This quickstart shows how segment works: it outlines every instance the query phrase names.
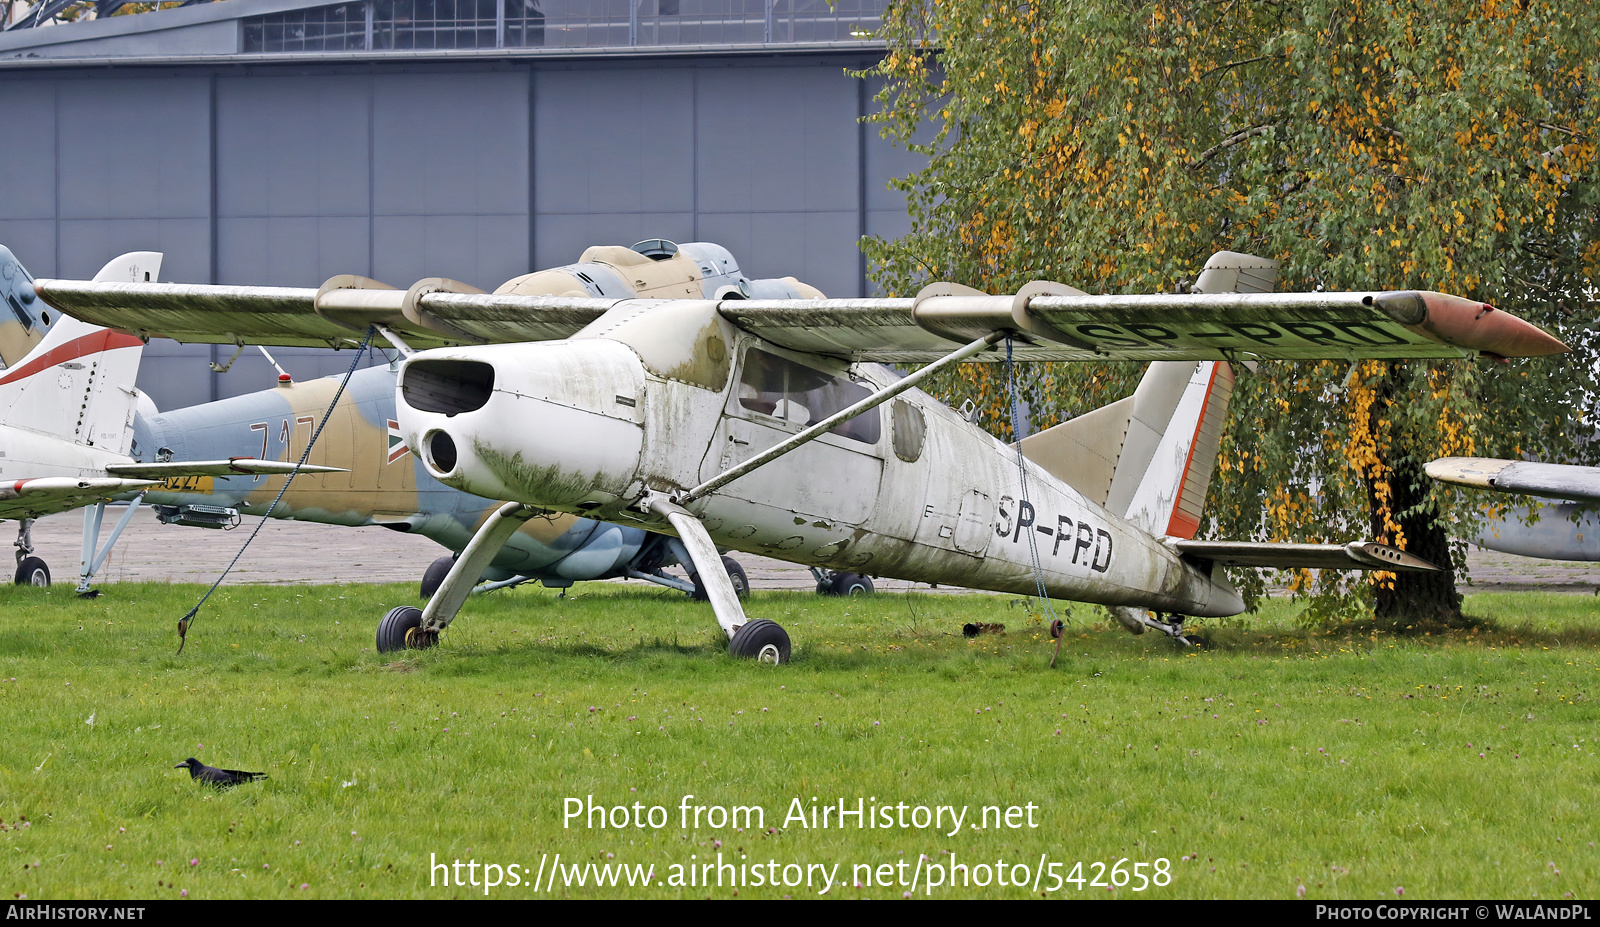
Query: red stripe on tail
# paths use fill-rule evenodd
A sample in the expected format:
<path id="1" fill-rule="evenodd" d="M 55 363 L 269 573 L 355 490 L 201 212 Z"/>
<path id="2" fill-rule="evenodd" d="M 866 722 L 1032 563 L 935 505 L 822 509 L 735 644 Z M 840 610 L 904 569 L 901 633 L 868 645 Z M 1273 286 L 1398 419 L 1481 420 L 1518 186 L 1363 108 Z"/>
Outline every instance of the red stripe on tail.
<path id="1" fill-rule="evenodd" d="M 107 352 L 118 348 L 139 346 L 143 344 L 140 338 L 107 329 L 103 329 L 57 346 L 42 355 L 0 375 L 0 386 L 28 378 L 40 372 L 85 356 Z"/>

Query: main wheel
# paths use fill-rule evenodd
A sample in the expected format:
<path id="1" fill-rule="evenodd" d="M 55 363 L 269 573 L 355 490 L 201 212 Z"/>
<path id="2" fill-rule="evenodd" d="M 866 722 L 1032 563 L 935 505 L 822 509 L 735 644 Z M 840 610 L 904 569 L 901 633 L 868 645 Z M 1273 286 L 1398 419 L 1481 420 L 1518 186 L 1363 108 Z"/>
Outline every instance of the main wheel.
<path id="1" fill-rule="evenodd" d="M 15 576 L 15 585 L 29 585 L 39 587 L 47 587 L 51 585 L 51 576 L 47 565 L 40 557 L 28 556 L 23 559 L 18 566 Z"/>
<path id="2" fill-rule="evenodd" d="M 869 577 L 851 573 L 836 573 L 831 581 L 828 594 L 836 596 L 852 597 L 872 594 L 874 590 L 873 583 Z"/>
<path id="3" fill-rule="evenodd" d="M 721 560 L 723 567 L 727 573 L 739 599 L 747 599 L 749 594 L 749 585 L 747 577 L 741 565 L 731 557 L 723 556 Z M 694 573 L 691 577 L 695 589 L 690 598 L 698 601 L 708 601 L 708 595 L 698 573 Z"/>
<path id="4" fill-rule="evenodd" d="M 760 662 L 775 664 L 785 664 L 789 662 L 791 649 L 790 640 L 785 630 L 775 622 L 764 619 L 758 619 L 741 626 L 730 640 L 729 651 L 732 656 L 752 658 Z"/>
<path id="5" fill-rule="evenodd" d="M 429 600 L 442 584 L 455 562 L 455 556 L 442 556 L 431 563 L 425 571 L 421 580 L 420 590 L 421 598 Z"/>
<path id="6" fill-rule="evenodd" d="M 377 650 L 382 653 L 393 652 L 408 649 L 424 649 L 437 643 L 437 635 L 421 632 L 423 610 L 413 606 L 399 606 L 389 611 L 380 622 L 376 637 Z"/>

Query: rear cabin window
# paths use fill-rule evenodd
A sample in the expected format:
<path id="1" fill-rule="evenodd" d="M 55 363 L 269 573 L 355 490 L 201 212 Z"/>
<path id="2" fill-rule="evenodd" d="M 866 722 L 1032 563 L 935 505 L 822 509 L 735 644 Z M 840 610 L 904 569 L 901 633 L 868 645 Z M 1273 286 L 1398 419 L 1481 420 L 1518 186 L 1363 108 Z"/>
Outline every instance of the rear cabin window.
<path id="1" fill-rule="evenodd" d="M 738 395 L 740 406 L 746 410 L 802 427 L 809 427 L 869 396 L 872 391 L 858 384 L 760 350 L 752 348 L 747 350 L 742 367 Z M 879 410 L 874 408 L 830 430 L 831 434 L 869 444 L 876 444 L 881 436 Z"/>

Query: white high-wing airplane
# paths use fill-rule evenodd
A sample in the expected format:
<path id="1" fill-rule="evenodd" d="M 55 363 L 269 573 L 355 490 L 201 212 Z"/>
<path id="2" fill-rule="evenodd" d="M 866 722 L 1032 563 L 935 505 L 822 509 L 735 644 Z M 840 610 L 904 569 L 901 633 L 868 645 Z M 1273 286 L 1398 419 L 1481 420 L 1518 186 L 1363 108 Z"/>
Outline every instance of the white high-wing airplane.
<path id="1" fill-rule="evenodd" d="M 17 364 L 0 371 L 0 519 L 18 519 L 21 523 L 17 542 L 17 584 L 50 585 L 49 565 L 34 554 L 30 529 L 35 518 L 84 506 L 95 506 L 98 514 L 110 497 L 144 490 L 170 477 L 290 472 L 294 464 L 245 458 L 227 460 L 138 462 L 130 454 L 139 393 L 134 387 L 143 348 L 142 339 L 63 316 L 52 319 L 48 312 L 27 312 L 36 296 L 29 276 L 9 250 L 0 245 L 0 298 L 25 328 L 45 327 L 44 334 L 10 332 L 37 342 Z M 158 278 L 161 254 L 137 251 L 112 260 L 94 277 L 95 283 L 150 281 Z M 108 551 L 126 524 L 126 519 L 115 528 L 101 555 Z M 84 561 L 90 563 L 93 543 L 86 527 Z M 304 466 L 302 472 L 330 472 L 337 468 Z M 95 536 L 99 534 L 99 519 L 92 519 Z"/>
<path id="2" fill-rule="evenodd" d="M 64 312 L 138 334 L 190 341 L 349 345 L 372 327 L 408 356 L 398 376 L 399 428 L 432 475 L 448 485 L 507 502 L 481 526 L 426 609 L 394 608 L 378 625 L 379 650 L 430 645 L 455 616 L 487 560 L 522 521 L 554 510 L 677 534 L 695 564 L 733 653 L 776 663 L 789 659 L 789 636 L 772 620 L 748 620 L 720 565 L 718 545 L 832 569 L 1105 604 L 1136 634 L 1149 626 L 1181 638 L 1182 616 L 1237 615 L 1244 604 L 1217 565 L 1393 570 L 1435 568 L 1418 558 L 1376 543 L 1312 545 L 1195 540 L 1236 359 L 1504 357 L 1560 353 L 1565 345 L 1531 324 L 1473 301 L 1428 291 L 1269 294 L 1273 262 L 1225 252 L 1214 255 L 1192 293 L 1142 296 L 1090 295 L 1061 284 L 1038 282 L 1003 297 L 938 283 L 910 299 L 762 299 L 760 293 L 726 293 L 714 299 L 650 299 L 651 289 L 693 283 L 658 279 L 677 245 L 654 241 L 603 253 L 642 297 L 614 298 L 600 278 L 557 292 L 535 273 L 487 294 L 434 277 L 401 291 L 358 277 L 335 277 L 319 290 L 37 281 L 37 294 Z M 1156 360 L 1136 395 L 1008 446 L 913 387 L 950 363 L 1017 360 Z M 903 378 L 880 363 L 928 365 Z"/>

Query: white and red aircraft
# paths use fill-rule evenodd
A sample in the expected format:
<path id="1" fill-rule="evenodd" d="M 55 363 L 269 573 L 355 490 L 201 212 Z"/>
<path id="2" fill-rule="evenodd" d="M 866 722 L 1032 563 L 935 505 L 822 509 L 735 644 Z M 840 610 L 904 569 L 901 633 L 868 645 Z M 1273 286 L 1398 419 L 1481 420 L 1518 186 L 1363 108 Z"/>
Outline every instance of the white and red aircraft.
<path id="1" fill-rule="evenodd" d="M 435 277 L 400 291 L 360 277 L 335 277 L 319 290 L 39 280 L 36 293 L 63 312 L 140 335 L 200 342 L 350 345 L 372 326 L 407 356 L 396 386 L 400 430 L 432 474 L 447 485 L 507 502 L 481 526 L 426 609 L 395 608 L 379 623 L 379 650 L 430 645 L 453 619 L 484 566 L 519 523 L 548 512 L 570 512 L 679 536 L 691 557 L 734 654 L 785 663 L 790 639 L 774 621 L 748 620 L 719 562 L 718 546 L 839 570 L 1105 604 L 1136 634 L 1151 626 L 1181 639 L 1183 617 L 1237 615 L 1244 605 L 1218 565 L 1388 570 L 1433 569 L 1427 562 L 1374 542 L 1314 545 L 1194 540 L 1234 377 L 1227 361 L 1252 359 L 1506 357 L 1560 353 L 1566 346 L 1535 326 L 1478 302 L 1428 291 L 1270 294 L 1274 262 L 1226 252 L 1214 255 L 1191 293 L 1141 296 L 1091 295 L 1062 284 L 1038 282 L 1003 297 L 938 283 L 909 299 L 762 299 L 760 292 L 665 300 L 649 298 L 653 288 L 692 285 L 692 280 L 657 280 L 679 248 L 667 241 L 586 253 L 624 275 L 639 297 L 607 296 L 606 281 L 534 274 L 511 281 L 493 295 Z M 1014 360 L 1154 360 L 1135 395 L 1008 446 L 914 386 L 954 362 Z M 903 378 L 883 363 L 927 365 Z"/>
<path id="2" fill-rule="evenodd" d="M 138 462 L 130 454 L 139 395 L 134 386 L 144 344 L 141 339 L 62 316 L 52 319 L 48 312 L 27 312 L 36 296 L 25 272 L 9 250 L 0 245 L 0 296 L 35 345 L 18 363 L 0 372 L 0 519 L 19 519 L 16 583 L 49 586 L 49 566 L 34 554 L 30 530 L 34 518 L 94 505 L 85 530 L 84 566 L 94 561 L 93 537 L 98 535 L 104 502 L 115 495 L 140 492 L 170 477 L 291 472 L 294 464 L 241 457 L 229 460 Z M 98 284 L 143 282 L 157 279 L 162 255 L 152 252 L 134 252 L 114 259 L 93 279 Z M 98 558 L 103 559 L 127 522 L 125 518 L 115 529 Z M 332 472 L 336 467 L 307 467 L 302 472 Z"/>

